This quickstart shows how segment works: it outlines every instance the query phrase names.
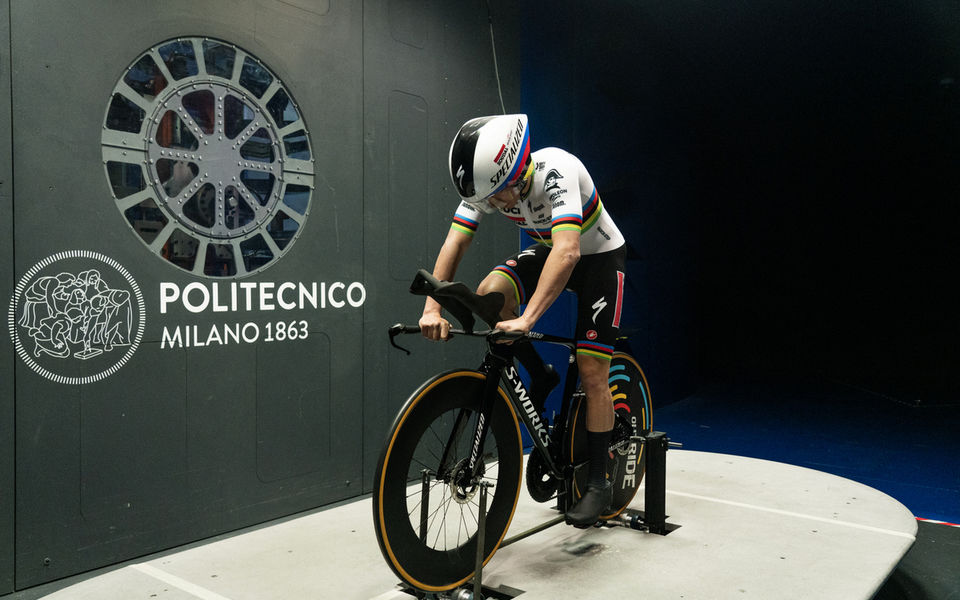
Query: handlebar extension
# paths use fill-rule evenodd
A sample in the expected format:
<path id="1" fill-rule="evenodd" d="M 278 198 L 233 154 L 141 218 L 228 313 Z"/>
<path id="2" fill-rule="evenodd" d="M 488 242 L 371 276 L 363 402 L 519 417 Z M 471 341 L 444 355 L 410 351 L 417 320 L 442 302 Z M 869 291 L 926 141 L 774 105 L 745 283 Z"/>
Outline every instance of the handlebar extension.
<path id="1" fill-rule="evenodd" d="M 461 329 L 451 328 L 449 331 L 450 337 L 454 335 L 466 335 L 476 337 L 486 337 L 492 342 L 511 342 L 526 338 L 533 337 L 528 334 L 520 332 L 510 332 L 499 330 L 469 331 Z M 396 343 L 395 339 L 398 335 L 420 333 L 422 329 L 417 325 L 405 325 L 401 323 L 395 323 L 388 330 L 389 339 L 392 346 L 401 350 L 410 355 L 410 351 Z"/>

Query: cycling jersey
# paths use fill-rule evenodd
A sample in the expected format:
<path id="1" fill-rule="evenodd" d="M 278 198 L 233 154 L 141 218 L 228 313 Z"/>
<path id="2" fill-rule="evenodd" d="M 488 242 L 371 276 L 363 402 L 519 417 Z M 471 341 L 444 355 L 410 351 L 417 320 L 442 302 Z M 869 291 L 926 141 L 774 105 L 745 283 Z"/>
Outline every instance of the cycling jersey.
<path id="1" fill-rule="evenodd" d="M 555 231 L 571 230 L 580 232 L 580 255 L 589 255 L 611 251 L 623 245 L 625 240 L 608 212 L 604 208 L 592 179 L 585 167 L 577 157 L 559 148 L 545 148 L 531 153 L 531 160 L 534 171 L 527 196 L 520 199 L 512 209 L 499 211 L 513 221 L 536 241 L 547 246 L 552 246 L 552 236 Z M 471 236 L 476 232 L 483 214 L 462 201 L 454 216 L 452 228 Z"/>

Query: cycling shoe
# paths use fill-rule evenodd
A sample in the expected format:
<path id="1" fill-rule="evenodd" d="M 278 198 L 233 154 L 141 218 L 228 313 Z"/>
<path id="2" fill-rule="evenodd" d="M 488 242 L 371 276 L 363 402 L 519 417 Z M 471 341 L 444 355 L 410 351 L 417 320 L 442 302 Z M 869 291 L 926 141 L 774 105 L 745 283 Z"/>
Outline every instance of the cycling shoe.
<path id="1" fill-rule="evenodd" d="M 586 493 L 580 499 L 565 515 L 565 520 L 567 524 L 580 528 L 587 528 L 595 524 L 603 512 L 607 510 L 612 500 L 612 483 L 608 481 L 602 486 L 592 484 L 588 485 Z"/>

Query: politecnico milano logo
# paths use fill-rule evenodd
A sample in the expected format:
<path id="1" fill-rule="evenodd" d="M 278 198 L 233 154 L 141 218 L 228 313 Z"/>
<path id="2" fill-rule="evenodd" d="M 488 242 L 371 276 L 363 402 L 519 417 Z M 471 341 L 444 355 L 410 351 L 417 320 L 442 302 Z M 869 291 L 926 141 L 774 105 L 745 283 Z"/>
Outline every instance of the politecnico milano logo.
<path id="1" fill-rule="evenodd" d="M 132 357 L 142 339 L 145 323 L 145 308 L 142 293 L 137 283 L 127 270 L 115 260 L 97 252 L 82 250 L 73 250 L 58 253 L 43 259 L 28 270 L 17 283 L 8 311 L 9 331 L 18 355 L 33 371 L 55 382 L 66 384 L 85 384 L 98 381 L 115 373 Z"/>

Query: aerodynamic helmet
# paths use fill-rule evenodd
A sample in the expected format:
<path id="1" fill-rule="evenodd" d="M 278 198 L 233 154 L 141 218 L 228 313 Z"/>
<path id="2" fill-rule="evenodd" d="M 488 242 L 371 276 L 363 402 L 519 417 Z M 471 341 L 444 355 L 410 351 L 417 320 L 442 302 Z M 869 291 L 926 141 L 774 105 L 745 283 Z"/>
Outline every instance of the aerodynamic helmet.
<path id="1" fill-rule="evenodd" d="M 486 201 L 491 196 L 520 180 L 530 157 L 530 145 L 527 116 L 523 114 L 512 114 L 474 118 L 466 122 L 455 136 L 450 148 L 449 167 L 452 180 L 462 200 L 482 212 L 491 213 L 497 210 Z"/>

